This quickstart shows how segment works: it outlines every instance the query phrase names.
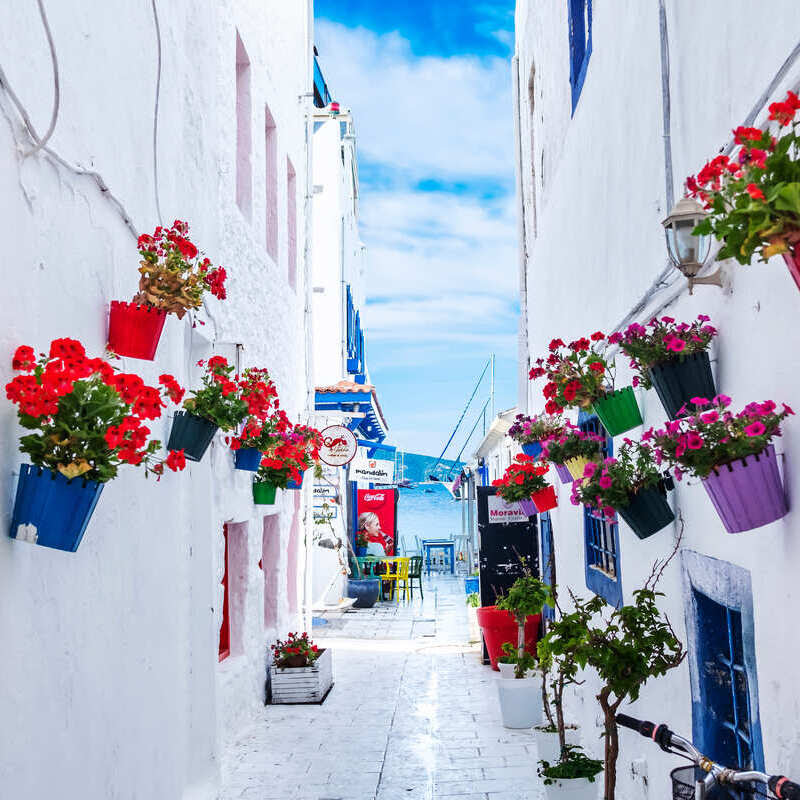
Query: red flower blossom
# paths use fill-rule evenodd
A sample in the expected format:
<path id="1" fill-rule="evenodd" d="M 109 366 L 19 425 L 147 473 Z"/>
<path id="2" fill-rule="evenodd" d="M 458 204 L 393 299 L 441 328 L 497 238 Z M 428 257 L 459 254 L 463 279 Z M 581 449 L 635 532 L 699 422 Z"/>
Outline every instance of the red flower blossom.
<path id="1" fill-rule="evenodd" d="M 176 472 L 182 470 L 186 467 L 186 461 L 183 449 L 177 451 L 175 450 L 170 451 L 165 461 L 166 465 L 173 471 Z"/>
<path id="2" fill-rule="evenodd" d="M 765 196 L 760 188 L 754 183 L 749 183 L 746 188 L 747 193 L 755 200 L 759 200 L 764 201 L 766 200 Z"/>
<path id="3" fill-rule="evenodd" d="M 19 371 L 28 371 L 34 367 L 36 363 L 35 354 L 32 347 L 26 346 L 19 346 L 15 352 L 12 361 L 12 369 Z"/>
<path id="4" fill-rule="evenodd" d="M 601 332 L 597 331 L 590 336 L 590 337 L 592 341 L 600 341 L 604 339 L 605 339 L 605 335 Z"/>

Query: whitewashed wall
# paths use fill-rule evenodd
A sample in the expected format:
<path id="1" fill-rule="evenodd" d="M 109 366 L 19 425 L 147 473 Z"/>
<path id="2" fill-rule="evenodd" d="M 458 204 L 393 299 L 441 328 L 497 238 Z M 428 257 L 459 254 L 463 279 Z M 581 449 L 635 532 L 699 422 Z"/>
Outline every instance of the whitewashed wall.
<path id="1" fill-rule="evenodd" d="M 516 20 L 520 78 L 522 176 L 526 226 L 529 353 L 532 359 L 546 352 L 547 342 L 557 335 L 567 341 L 599 329 L 609 331 L 627 314 L 666 263 L 666 252 L 660 222 L 666 215 L 658 2 L 593 3 L 593 52 L 576 112 L 571 119 L 567 3 L 540 3 L 518 0 Z M 774 0 L 758 5 L 758 24 L 745 24 L 754 7 L 743 0 L 701 3 L 667 0 L 671 77 L 672 137 L 676 199 L 684 180 L 724 146 L 798 42 L 797 8 L 790 0 Z M 671 498 L 686 524 L 681 546 L 748 569 L 752 577 L 760 715 L 767 769 L 800 775 L 800 692 L 791 665 L 800 655 L 795 622 L 800 593 L 795 576 L 800 565 L 797 511 L 767 527 L 737 535 L 726 534 L 702 487 L 683 481 Z M 719 388 L 733 398 L 737 410 L 750 401 L 770 398 L 800 405 L 800 364 L 793 332 L 800 296 L 780 258 L 748 267 L 725 263 L 727 290 L 700 286 L 691 298 L 685 290 L 668 308 L 669 315 L 685 320 L 707 312 L 721 331 L 713 356 Z M 668 769 L 677 763 L 643 740 L 622 733 L 618 798 L 666 797 Z M 585 594 L 582 514 L 569 504 L 569 486 L 559 487 L 559 508 L 552 513 L 559 583 Z M 691 734 L 691 693 L 687 663 L 664 678 L 650 682 L 632 714 L 668 720 L 673 728 Z M 622 584 L 626 603 L 646 578 L 654 560 L 670 553 L 678 531 L 669 528 L 642 542 L 620 522 Z M 595 680 L 591 678 L 573 697 L 570 713 L 583 727 L 583 744 L 600 754 Z M 685 641 L 684 586 L 680 555 L 669 567 L 659 588 L 667 593 L 662 606 Z M 779 443 L 791 503 L 800 495 L 800 473 L 796 467 L 800 428 L 793 417 Z M 666 419 L 654 391 L 637 394 L 647 428 Z M 768 103 L 780 98 L 800 81 L 800 63 L 794 63 Z M 542 410 L 541 381 L 530 386 L 530 411 Z M 626 359 L 619 357 L 618 385 L 630 382 Z M 639 319 L 647 321 L 659 304 L 657 297 Z M 644 758 L 635 777 L 630 765 Z M 641 773 L 647 773 L 650 789 L 645 789 Z"/>
<path id="2" fill-rule="evenodd" d="M 281 493 L 273 512 L 252 506 L 249 473 L 234 471 L 230 452 L 219 437 L 202 463 L 156 483 L 131 468 L 106 487 L 78 553 L 67 554 L 0 538 L 0 639 L 3 643 L 0 730 L 0 795 L 24 798 L 179 798 L 215 796 L 222 745 L 263 703 L 266 644 L 298 624 L 299 599 L 286 596 L 293 584 L 302 592 L 302 578 L 286 576 L 290 545 L 299 551 L 292 561 L 303 570 L 302 535 L 289 539 L 295 514 L 302 526 L 307 494 Z M 227 1 L 213 4 L 179 1 L 158 4 L 163 42 L 158 151 L 161 221 L 189 220 L 192 239 L 229 272 L 227 302 L 209 300 L 203 326 L 169 317 L 154 364 L 123 358 L 122 366 L 153 382 L 165 371 L 192 386 L 195 362 L 215 350 L 233 359 L 241 342 L 241 364 L 269 367 L 288 413 L 297 419 L 307 413 L 306 309 L 309 286 L 304 269 L 307 157 L 304 115 L 310 83 L 310 11 L 305 3 Z M 109 300 L 130 300 L 137 283 L 135 238 L 90 178 L 76 176 L 43 155 L 21 160 L 19 153 L 30 146 L 6 95 L 0 92 L 0 216 L 4 242 L 0 380 L 9 379 L 11 354 L 21 342 L 45 350 L 53 337 L 78 337 L 93 355 L 104 352 Z M 66 159 L 100 172 L 141 233 L 156 226 L 152 144 L 157 51 L 151 4 L 114 1 L 106 4 L 47 4 L 61 71 L 62 109 L 51 147 Z M 41 133 L 46 127 L 52 96 L 49 57 L 35 4 L 12 0 L 5 10 L 0 62 Z M 236 205 L 236 29 L 251 59 L 252 213 L 248 220 Z M 222 602 L 223 523 L 236 522 L 234 645 L 232 655 L 220 665 L 217 654 Z M 19 465 L 18 428 L 10 402 L 0 406 L 0 478 L 3 528 L 9 525 Z M 277 126 L 278 261 L 266 253 L 265 103 Z M 298 275 L 296 290 L 289 287 L 287 255 L 287 157 L 297 173 Z M 165 441 L 170 427 L 169 416 L 155 425 Z M 257 566 L 267 542 L 273 559 Z"/>

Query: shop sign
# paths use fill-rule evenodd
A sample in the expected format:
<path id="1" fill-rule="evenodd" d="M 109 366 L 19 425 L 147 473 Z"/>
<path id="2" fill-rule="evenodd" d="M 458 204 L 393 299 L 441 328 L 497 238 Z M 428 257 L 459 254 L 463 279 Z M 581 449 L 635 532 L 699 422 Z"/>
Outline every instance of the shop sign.
<path id="1" fill-rule="evenodd" d="M 507 503 L 500 495 L 489 495 L 487 499 L 488 503 L 488 524 L 495 524 L 524 522 L 528 522 L 528 517 L 522 510 L 518 502 Z"/>
<path id="2" fill-rule="evenodd" d="M 322 445 L 319 449 L 320 459 L 328 465 L 338 467 L 346 465 L 355 457 L 358 447 L 355 435 L 346 426 L 334 425 L 325 428 L 322 432 Z"/>
<path id="3" fill-rule="evenodd" d="M 350 479 L 359 481 L 386 484 L 391 484 L 395 482 L 395 466 L 394 461 L 390 460 L 366 459 L 360 459 L 353 462 L 350 471 Z"/>

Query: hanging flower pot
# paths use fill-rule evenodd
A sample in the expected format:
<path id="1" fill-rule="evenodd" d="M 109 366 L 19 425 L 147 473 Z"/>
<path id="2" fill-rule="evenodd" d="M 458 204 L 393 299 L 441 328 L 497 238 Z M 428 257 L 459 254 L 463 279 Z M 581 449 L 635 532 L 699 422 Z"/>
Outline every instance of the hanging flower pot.
<path id="1" fill-rule="evenodd" d="M 632 495 L 630 503 L 626 506 L 621 506 L 616 509 L 617 512 L 640 539 L 644 539 L 654 534 L 674 521 L 674 513 L 667 503 L 665 493 L 656 488 L 644 488 Z"/>
<path id="2" fill-rule="evenodd" d="M 533 499 L 522 499 L 518 501 L 518 502 L 521 509 L 524 514 L 529 517 L 533 516 L 537 513 L 537 509 Z"/>
<path id="3" fill-rule="evenodd" d="M 567 484 L 571 483 L 573 479 L 568 468 L 562 464 L 554 464 L 553 465 L 560 480 L 562 484 Z"/>
<path id="4" fill-rule="evenodd" d="M 103 483 L 75 478 L 69 480 L 63 475 L 46 468 L 23 464 L 21 467 L 10 531 L 11 538 L 74 553 L 78 548 L 103 488 Z"/>
<path id="5" fill-rule="evenodd" d="M 655 365 L 648 370 L 649 377 L 669 418 L 673 420 L 677 418 L 681 409 L 695 397 L 711 399 L 717 394 L 715 387 L 708 353 L 704 351 L 690 355 L 682 360 L 669 361 Z"/>
<path id="6" fill-rule="evenodd" d="M 235 451 L 235 469 L 255 472 L 258 470 L 262 457 L 262 453 L 256 448 L 252 448 L 248 447 L 239 449 Z"/>
<path id="7" fill-rule="evenodd" d="M 703 484 L 728 533 L 747 531 L 778 520 L 789 512 L 773 445 L 769 444 L 761 453 L 717 467 L 703 480 Z"/>
<path id="8" fill-rule="evenodd" d="M 536 458 L 542 453 L 542 444 L 538 441 L 533 441 L 535 442 L 522 443 L 521 448 L 524 454 Z"/>
<path id="9" fill-rule="evenodd" d="M 201 461 L 218 428 L 214 423 L 207 419 L 184 411 L 180 411 L 175 413 L 168 443 L 168 450 L 183 450 L 186 459 L 197 462 Z"/>
<path id="10" fill-rule="evenodd" d="M 268 483 L 260 482 L 254 482 L 252 488 L 254 504 L 259 505 L 274 505 L 276 497 L 276 486 Z"/>
<path id="11" fill-rule="evenodd" d="M 536 509 L 539 513 L 544 513 L 558 506 L 558 503 L 554 486 L 548 486 L 548 487 L 532 495 L 532 499 L 535 505 Z"/>
<path id="12" fill-rule="evenodd" d="M 584 474 L 584 468 L 591 460 L 582 456 L 577 456 L 566 461 L 564 466 L 568 471 L 573 481 L 574 480 L 581 479 Z"/>
<path id="13" fill-rule="evenodd" d="M 289 490 L 298 490 L 302 489 L 304 476 L 305 472 L 301 472 L 301 476 L 299 481 L 295 481 L 289 480 L 286 488 Z"/>
<path id="14" fill-rule="evenodd" d="M 795 244 L 789 251 L 783 254 L 783 258 L 796 285 L 800 290 L 800 249 Z"/>
<path id="15" fill-rule="evenodd" d="M 642 419 L 632 387 L 629 386 L 606 395 L 593 403 L 594 410 L 604 427 L 610 436 L 616 436 L 632 429 L 642 424 Z"/>
<path id="16" fill-rule="evenodd" d="M 110 307 L 108 341 L 108 349 L 121 356 L 153 361 L 166 318 L 166 312 L 145 304 L 128 303 L 119 301 L 112 301 Z"/>

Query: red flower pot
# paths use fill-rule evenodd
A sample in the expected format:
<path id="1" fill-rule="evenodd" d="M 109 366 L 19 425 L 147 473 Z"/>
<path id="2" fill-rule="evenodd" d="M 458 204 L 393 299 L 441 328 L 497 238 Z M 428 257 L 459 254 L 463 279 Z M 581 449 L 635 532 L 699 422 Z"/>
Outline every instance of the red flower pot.
<path id="1" fill-rule="evenodd" d="M 166 312 L 144 305 L 115 301 L 111 301 L 109 320 L 108 348 L 117 355 L 153 361 L 166 317 Z"/>
<path id="2" fill-rule="evenodd" d="M 800 290 L 800 249 L 795 245 L 787 252 L 782 255 L 791 275 Z"/>
<path id="3" fill-rule="evenodd" d="M 554 486 L 548 486 L 547 488 L 533 494 L 531 497 L 539 513 L 544 513 L 556 507 L 558 504 Z"/>
<path id="4" fill-rule="evenodd" d="M 480 607 L 476 610 L 478 623 L 481 629 L 491 663 L 492 669 L 499 671 L 497 660 L 502 654 L 502 645 L 507 642 L 512 642 L 516 647 L 518 630 L 516 621 L 509 611 L 499 609 L 495 606 Z M 525 627 L 525 650 L 535 656 L 541 620 L 541 614 L 527 616 Z"/>

